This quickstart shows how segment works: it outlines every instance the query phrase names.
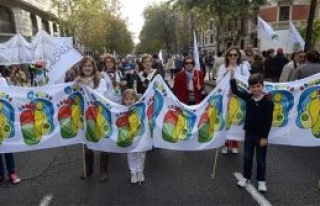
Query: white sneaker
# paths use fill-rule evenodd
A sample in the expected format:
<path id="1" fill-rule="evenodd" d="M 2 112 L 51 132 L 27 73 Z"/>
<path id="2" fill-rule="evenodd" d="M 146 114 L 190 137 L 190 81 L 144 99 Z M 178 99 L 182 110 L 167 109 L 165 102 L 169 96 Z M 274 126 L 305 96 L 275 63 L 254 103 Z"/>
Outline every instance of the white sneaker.
<path id="1" fill-rule="evenodd" d="M 238 154 L 238 148 L 232 148 L 231 152 L 233 153 L 231 154 Z"/>
<path id="2" fill-rule="evenodd" d="M 135 184 L 139 181 L 138 180 L 137 174 L 131 174 L 131 184 Z"/>
<path id="3" fill-rule="evenodd" d="M 266 182 L 264 181 L 258 181 L 258 191 L 263 193 L 267 191 L 267 189 Z"/>
<path id="4" fill-rule="evenodd" d="M 238 180 L 237 185 L 237 186 L 241 187 L 245 187 L 248 182 L 249 184 L 249 180 L 243 177 L 240 177 L 242 178 Z"/>
<path id="5" fill-rule="evenodd" d="M 228 149 L 227 146 L 223 146 L 220 151 L 221 151 L 222 154 L 227 154 L 228 153 Z"/>
<path id="6" fill-rule="evenodd" d="M 144 182 L 145 180 L 144 174 L 142 170 L 141 172 L 138 172 L 137 177 L 137 181 L 140 183 Z"/>

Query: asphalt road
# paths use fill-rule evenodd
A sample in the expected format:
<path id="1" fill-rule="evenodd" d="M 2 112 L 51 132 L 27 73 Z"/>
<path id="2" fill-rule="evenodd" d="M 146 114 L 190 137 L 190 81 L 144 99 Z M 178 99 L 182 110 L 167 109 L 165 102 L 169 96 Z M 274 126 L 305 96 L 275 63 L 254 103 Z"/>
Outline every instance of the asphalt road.
<path id="1" fill-rule="evenodd" d="M 17 172 L 24 179 L 20 185 L 14 186 L 8 182 L 0 187 L 0 206 L 31 205 L 54 205 L 60 206 L 65 205 L 257 205 L 257 203 L 246 190 L 236 187 L 236 180 L 233 174 L 236 170 L 241 172 L 242 164 L 242 154 L 234 155 L 219 155 L 215 179 L 211 179 L 215 150 L 197 152 L 181 152 L 157 149 L 148 152 L 145 171 L 146 181 L 143 185 L 131 185 L 129 172 L 127 167 L 126 154 L 111 154 L 111 158 L 109 170 L 110 176 L 108 181 L 104 183 L 99 183 L 98 165 L 96 163 L 94 175 L 85 180 L 79 179 L 82 169 L 82 151 L 80 145 L 16 154 Z M 276 146 L 270 145 L 268 152 L 267 184 L 269 191 L 263 196 L 273 205 L 320 205 L 320 192 L 317 188 L 317 183 L 320 176 L 320 163 L 320 148 L 307 148 Z M 98 164 L 99 155 L 97 151 L 95 157 Z M 252 184 L 256 186 L 256 181 L 252 179 Z"/>

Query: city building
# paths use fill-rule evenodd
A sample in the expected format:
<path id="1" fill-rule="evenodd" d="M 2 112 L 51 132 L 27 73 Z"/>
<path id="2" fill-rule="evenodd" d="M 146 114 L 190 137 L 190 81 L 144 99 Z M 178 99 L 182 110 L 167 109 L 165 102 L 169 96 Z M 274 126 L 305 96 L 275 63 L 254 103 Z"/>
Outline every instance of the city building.
<path id="1" fill-rule="evenodd" d="M 60 31 L 57 22 L 56 10 L 52 9 L 53 7 L 51 0 L 2 0 L 0 3 L 0 42 L 4 42 L 6 41 L 17 33 L 21 33 L 25 38 L 30 38 L 36 34 L 41 29 L 46 31 L 52 35 L 59 35 Z"/>
<path id="2" fill-rule="evenodd" d="M 273 27 L 274 31 L 280 33 L 288 30 L 289 26 L 289 21 L 293 22 L 297 28 L 306 27 L 309 12 L 310 2 L 309 0 L 278 0 L 280 1 L 267 0 L 266 5 L 260 7 L 256 6 L 252 7 L 249 15 L 235 18 L 225 23 L 221 29 L 220 42 L 220 50 L 222 51 L 231 46 L 235 46 L 244 49 L 249 44 L 256 48 L 263 46 L 257 36 L 257 20 L 256 16 L 258 15 Z M 199 44 L 200 48 L 206 48 L 210 51 L 217 51 L 217 43 L 215 35 L 215 27 L 210 26 L 208 30 L 201 33 L 200 36 L 200 40 L 203 39 Z M 316 13 L 316 18 L 320 17 L 319 7 Z"/>

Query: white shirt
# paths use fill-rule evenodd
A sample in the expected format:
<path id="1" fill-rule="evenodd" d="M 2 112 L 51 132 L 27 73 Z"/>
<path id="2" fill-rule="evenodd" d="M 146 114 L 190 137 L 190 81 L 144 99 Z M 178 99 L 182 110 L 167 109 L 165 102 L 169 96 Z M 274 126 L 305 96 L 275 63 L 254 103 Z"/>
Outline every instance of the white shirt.
<path id="1" fill-rule="evenodd" d="M 106 92 L 104 96 L 109 100 L 110 100 L 116 103 L 121 104 L 122 100 L 121 87 L 121 83 L 120 85 L 121 79 L 119 71 L 111 74 L 104 72 L 102 72 L 106 86 Z M 113 83 L 112 77 L 109 75 L 115 75 L 115 86 Z"/>
<path id="2" fill-rule="evenodd" d="M 235 70 L 235 74 L 238 74 L 243 76 L 247 78 L 251 75 L 249 71 L 249 68 L 247 64 L 240 64 L 239 66 L 238 64 Z M 218 84 L 228 72 L 230 72 L 225 66 L 225 64 L 222 64 L 219 68 L 218 70 L 216 82 Z"/>
<path id="3" fill-rule="evenodd" d="M 0 76 L 0 86 L 8 86 L 6 79 Z"/>

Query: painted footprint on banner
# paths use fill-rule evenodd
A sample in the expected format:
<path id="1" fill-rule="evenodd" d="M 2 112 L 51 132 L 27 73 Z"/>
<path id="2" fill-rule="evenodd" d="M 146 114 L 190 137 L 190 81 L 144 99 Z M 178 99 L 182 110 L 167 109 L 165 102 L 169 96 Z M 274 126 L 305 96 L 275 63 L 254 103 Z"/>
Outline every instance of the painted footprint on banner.
<path id="1" fill-rule="evenodd" d="M 274 103 L 273 117 L 272 126 L 275 127 L 282 127 L 286 126 L 288 122 L 288 118 L 289 112 L 292 108 L 293 106 L 294 100 L 293 96 L 289 91 L 285 90 L 273 90 L 268 93 L 269 98 L 273 98 L 272 99 Z"/>
<path id="2" fill-rule="evenodd" d="M 14 136 L 15 134 L 14 122 L 15 120 L 15 113 L 13 108 L 10 102 L 12 101 L 12 97 L 11 99 L 9 96 L 2 92 L 1 94 L 0 92 L 0 98 L 2 98 L 4 99 L 0 99 L 0 144 L 2 144 L 2 143 L 5 138 L 9 138 Z"/>
<path id="3" fill-rule="evenodd" d="M 213 139 L 214 133 L 216 131 L 217 131 L 221 130 L 224 126 L 224 121 L 222 115 L 222 109 L 223 111 L 222 104 L 222 95 L 218 94 L 218 95 L 213 96 L 208 100 L 208 104 L 209 103 L 200 119 L 198 127 L 199 127 L 199 135 L 198 140 L 200 143 L 204 143 L 209 142 Z"/>
<path id="4" fill-rule="evenodd" d="M 116 124 L 118 128 L 119 133 L 118 134 L 117 145 L 120 147 L 127 147 L 131 146 L 134 141 L 135 137 L 136 137 L 143 134 L 145 129 L 144 128 L 143 120 L 145 117 L 145 107 L 146 107 L 144 103 L 139 103 L 129 108 L 128 112 L 121 113 L 119 114 L 119 118 L 117 119 Z"/>
<path id="5" fill-rule="evenodd" d="M 31 90 L 28 94 L 28 98 L 31 99 L 31 103 L 21 106 L 19 109 L 22 111 L 20 115 L 20 120 L 22 133 L 24 140 L 27 145 L 34 145 L 39 143 L 44 135 L 50 134 L 54 129 L 53 119 L 54 111 L 53 106 L 50 100 L 53 99 L 49 95 L 43 92 L 39 92 L 35 93 Z"/>
<path id="6" fill-rule="evenodd" d="M 85 135 L 86 139 L 90 142 L 96 142 L 100 141 L 100 139 L 104 138 L 108 138 L 112 135 L 111 118 L 111 113 L 109 109 L 103 104 L 99 101 L 93 101 L 95 102 L 90 102 L 85 114 L 87 122 L 86 134 Z"/>
<path id="7" fill-rule="evenodd" d="M 150 130 L 153 137 L 153 132 L 155 123 L 157 118 L 161 111 L 163 107 L 164 101 L 164 99 L 162 95 L 167 95 L 162 90 L 163 94 L 159 91 L 158 90 L 154 90 L 154 96 L 150 99 L 148 103 L 147 114 L 149 125 Z"/>
<path id="8" fill-rule="evenodd" d="M 165 141 L 173 143 L 175 143 L 179 141 L 183 141 L 187 140 L 191 137 L 191 133 L 194 126 L 196 120 L 196 116 L 193 112 L 177 107 L 172 107 L 164 116 L 162 132 L 162 137 Z"/>
<path id="9" fill-rule="evenodd" d="M 240 125 L 244 123 L 245 117 L 245 112 L 246 106 L 245 101 L 238 97 L 232 94 L 229 100 L 227 114 L 226 124 L 226 128 L 227 130 L 231 128 L 231 125 Z"/>
<path id="10" fill-rule="evenodd" d="M 318 85 L 317 87 L 313 87 L 308 89 L 303 92 L 300 96 L 298 107 L 298 115 L 296 121 L 297 126 L 301 128 L 306 129 L 311 128 L 312 133 L 316 138 L 320 138 L 320 99 L 319 101 L 320 88 Z"/>
<path id="11" fill-rule="evenodd" d="M 68 86 L 65 90 L 71 90 L 75 93 L 71 93 L 66 100 L 61 101 L 56 105 L 59 107 L 58 116 L 58 120 L 60 124 L 61 130 L 61 136 L 64 138 L 71 138 L 75 137 L 78 133 L 79 130 L 84 128 L 84 122 L 83 118 L 84 114 L 84 102 L 82 94 L 76 89 L 78 88 L 72 88 Z M 75 87 L 79 87 L 77 86 L 72 86 Z M 66 92 L 68 95 L 69 93 Z"/>

